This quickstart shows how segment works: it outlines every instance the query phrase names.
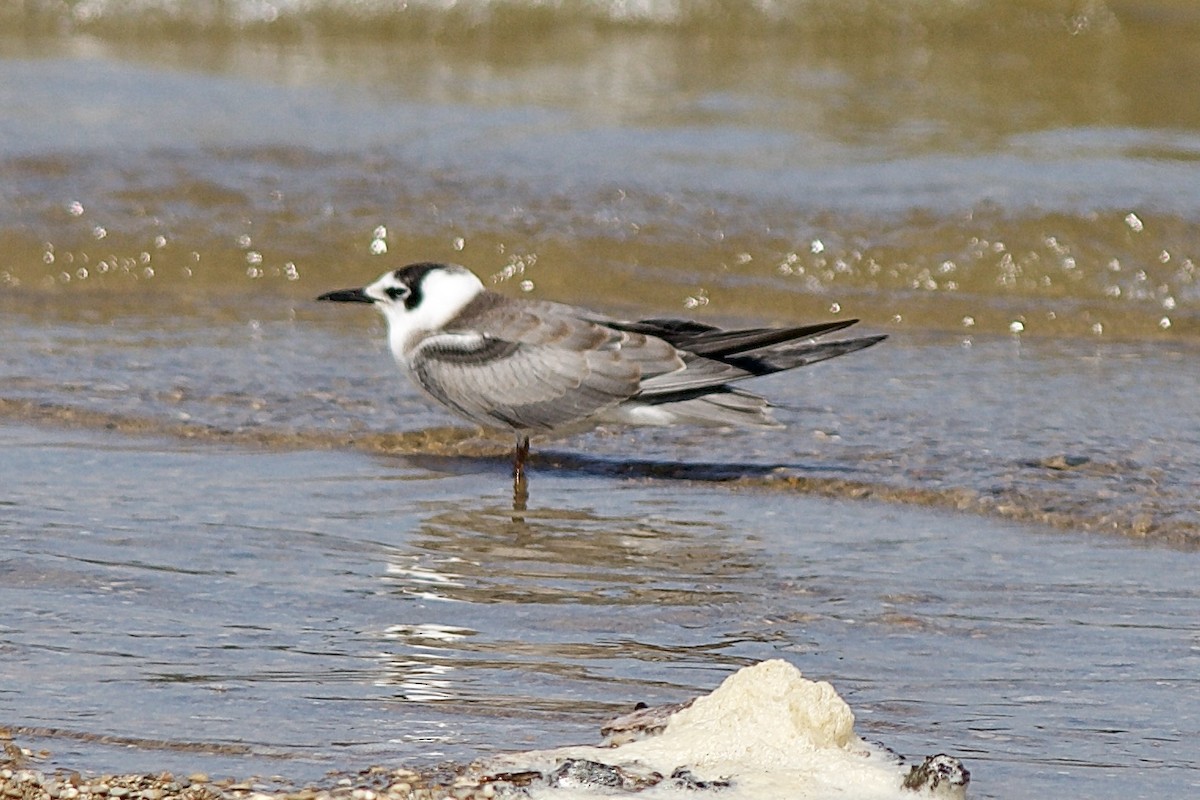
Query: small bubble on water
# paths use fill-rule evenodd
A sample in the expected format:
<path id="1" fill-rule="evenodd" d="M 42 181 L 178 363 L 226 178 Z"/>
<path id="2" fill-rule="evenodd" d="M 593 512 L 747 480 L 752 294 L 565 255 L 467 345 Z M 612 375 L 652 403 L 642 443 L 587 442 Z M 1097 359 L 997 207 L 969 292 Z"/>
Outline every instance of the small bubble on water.
<path id="1" fill-rule="evenodd" d="M 373 255 L 381 255 L 386 254 L 388 250 L 386 242 L 383 238 L 377 238 L 372 240 L 369 246 L 369 252 Z"/>
<path id="2" fill-rule="evenodd" d="M 519 284 L 520 289 L 524 292 L 531 292 L 534 288 L 534 282 L 531 280 L 525 279 L 527 280 L 522 280 Z"/>
<path id="3" fill-rule="evenodd" d="M 73 201 L 67 204 L 67 210 L 69 214 L 75 217 L 81 216 L 85 210 L 83 204 L 78 201 Z"/>
<path id="4" fill-rule="evenodd" d="M 1165 316 L 1160 319 L 1158 324 L 1159 328 L 1165 330 L 1171 327 L 1172 323 L 1169 317 Z"/>
<path id="5" fill-rule="evenodd" d="M 95 226 L 92 231 L 92 234 L 95 239 L 100 240 L 106 238 L 107 234 L 107 230 L 101 226 Z"/>
<path id="6" fill-rule="evenodd" d="M 284 274 L 288 281 L 297 281 L 300 277 L 298 269 L 294 262 L 285 262 L 284 269 Z"/>
<path id="7" fill-rule="evenodd" d="M 1017 334 L 1021 333 L 1025 330 L 1025 326 L 1023 322 L 1019 320 L 1010 321 L 1009 328 L 1010 333 Z"/>
<path id="8" fill-rule="evenodd" d="M 242 249 L 248 249 L 252 244 L 252 237 L 247 234 L 242 234 L 237 239 L 237 245 Z"/>
<path id="9" fill-rule="evenodd" d="M 151 266 L 146 266 L 142 271 L 142 276 L 146 279 L 152 279 L 155 275 L 155 270 Z"/>
<path id="10" fill-rule="evenodd" d="M 1162 301 L 1162 305 L 1164 309 L 1169 310 L 1175 310 L 1177 303 L 1173 296 L 1166 296 Z"/>
<path id="11" fill-rule="evenodd" d="M 263 257 L 260 252 L 251 250 L 245 254 L 245 259 L 248 264 L 256 265 L 262 263 Z"/>
<path id="12" fill-rule="evenodd" d="M 830 313 L 835 314 L 840 313 L 842 309 L 841 304 L 836 301 L 830 304 L 829 311 Z"/>
<path id="13" fill-rule="evenodd" d="M 465 241 L 463 237 L 455 237 L 452 242 L 452 248 L 456 251 L 460 252 L 464 249 L 465 245 Z"/>
<path id="14" fill-rule="evenodd" d="M 1160 253 L 1158 257 L 1158 262 L 1165 264 L 1171 260 L 1171 256 L 1168 250 L 1163 249 Z"/>
<path id="15" fill-rule="evenodd" d="M 968 315 L 962 318 L 962 325 L 965 327 L 974 327 L 976 323 L 975 317 Z"/>
<path id="16" fill-rule="evenodd" d="M 819 254 L 825 251 L 825 246 L 822 240 L 818 239 L 814 239 L 810 244 L 810 251 L 814 254 Z"/>
<path id="17" fill-rule="evenodd" d="M 1144 229 L 1144 223 L 1135 213 L 1131 212 L 1125 216 L 1124 221 L 1127 226 L 1134 232 L 1142 232 Z"/>
<path id="18" fill-rule="evenodd" d="M 1103 334 L 1104 330 L 1103 323 L 1097 322 L 1092 324 L 1091 328 L 1091 332 L 1095 335 L 1099 336 Z"/>
<path id="19" fill-rule="evenodd" d="M 167 244 L 167 238 L 161 234 L 156 236 L 154 240 L 154 244 L 157 249 L 163 249 Z"/>

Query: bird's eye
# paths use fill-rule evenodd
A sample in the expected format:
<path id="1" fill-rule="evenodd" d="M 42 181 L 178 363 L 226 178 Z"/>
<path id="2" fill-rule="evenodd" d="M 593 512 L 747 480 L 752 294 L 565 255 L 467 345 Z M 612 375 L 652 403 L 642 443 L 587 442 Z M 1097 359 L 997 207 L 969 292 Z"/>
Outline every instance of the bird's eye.
<path id="1" fill-rule="evenodd" d="M 406 297 L 409 293 L 409 289 L 406 287 L 397 287 L 393 286 L 384 290 L 384 292 L 391 300 L 398 300 Z"/>

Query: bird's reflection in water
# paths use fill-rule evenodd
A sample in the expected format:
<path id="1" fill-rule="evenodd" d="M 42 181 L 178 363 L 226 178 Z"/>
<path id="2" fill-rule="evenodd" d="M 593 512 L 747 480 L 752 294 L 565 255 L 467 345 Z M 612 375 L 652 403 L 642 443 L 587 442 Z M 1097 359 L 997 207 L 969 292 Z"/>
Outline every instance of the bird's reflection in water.
<path id="1" fill-rule="evenodd" d="M 684 508 L 672 498 L 643 499 L 622 506 L 622 513 L 606 513 L 590 507 L 540 507 L 517 513 L 504 503 L 427 501 L 419 509 L 421 518 L 402 547 L 391 550 L 383 579 L 387 593 L 399 601 L 381 640 L 386 684 L 396 686 L 396 699 L 407 702 L 448 701 L 579 714 L 578 681 L 597 682 L 631 662 L 673 662 L 695 660 L 700 651 L 719 661 L 726 644 L 702 632 L 712 608 L 742 602 L 742 592 L 766 566 L 716 505 Z M 628 690 L 597 688 L 593 697 L 606 715 L 629 700 Z M 497 685 L 507 686 L 502 698 L 494 696 Z"/>

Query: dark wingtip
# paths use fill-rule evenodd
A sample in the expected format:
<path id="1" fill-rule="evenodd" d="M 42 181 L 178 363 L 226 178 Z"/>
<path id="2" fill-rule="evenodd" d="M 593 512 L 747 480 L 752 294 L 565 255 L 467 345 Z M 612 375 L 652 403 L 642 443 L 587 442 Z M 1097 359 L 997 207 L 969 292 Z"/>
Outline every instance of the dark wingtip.
<path id="1" fill-rule="evenodd" d="M 332 291 L 324 294 L 316 298 L 317 301 L 373 303 L 375 301 L 361 288 L 357 288 Z"/>

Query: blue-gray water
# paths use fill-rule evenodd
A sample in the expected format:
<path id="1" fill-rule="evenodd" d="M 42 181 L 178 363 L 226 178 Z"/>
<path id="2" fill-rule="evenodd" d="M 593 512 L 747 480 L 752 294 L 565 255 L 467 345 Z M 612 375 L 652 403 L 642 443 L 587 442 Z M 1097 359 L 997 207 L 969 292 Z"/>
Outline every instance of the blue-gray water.
<path id="1" fill-rule="evenodd" d="M 967 761 L 976 797 L 1163 797 L 1196 793 L 1200 647 L 1196 585 L 1200 468 L 1197 236 L 1200 112 L 1189 76 L 1200 62 L 1195 12 L 1185 3 L 775 3 L 753 13 L 722 3 L 591 4 L 584 11 L 481 1 L 446 10 L 420 3 L 176 4 L 148 2 L 0 7 L 0 520 L 0 721 L 23 746 L 48 749 L 50 768 L 277 776 L 294 783 L 375 763 L 421 765 L 508 749 L 594 741 L 599 723 L 639 702 L 674 702 L 710 689 L 738 665 L 779 656 L 834 684 L 855 710 L 860 732 L 910 756 L 949 751 Z M 608 430 L 534 443 L 530 511 L 514 520 L 503 442 L 466 441 L 394 371 L 377 321 L 362 309 L 318 307 L 311 298 L 421 258 L 461 260 L 501 291 L 587 304 L 616 314 L 780 323 L 854 316 L 891 339 L 870 351 L 750 385 L 778 402 L 787 433 Z"/>
<path id="2" fill-rule="evenodd" d="M 439 474 L 405 460 L 333 453 L 268 453 L 12 425 L 4 429 L 6 686 L 0 704 L 6 722 L 34 728 L 22 741 L 52 750 L 54 762 L 133 771 L 162 769 L 303 779 L 378 763 L 421 764 L 509 749 L 595 741 L 598 724 L 638 702 L 673 702 L 707 690 L 738 665 L 780 655 L 834 684 L 856 711 L 860 733 L 906 753 L 954 752 L 972 767 L 978 797 L 1145 797 L 1194 790 L 1200 597 L 1194 584 L 1195 559 L 1153 547 L 877 504 L 740 492 L 698 483 L 626 481 L 567 474 L 537 475 L 537 510 L 514 523 L 503 470 L 483 467 Z M 113 735 L 108 745 L 67 735 Z"/>

